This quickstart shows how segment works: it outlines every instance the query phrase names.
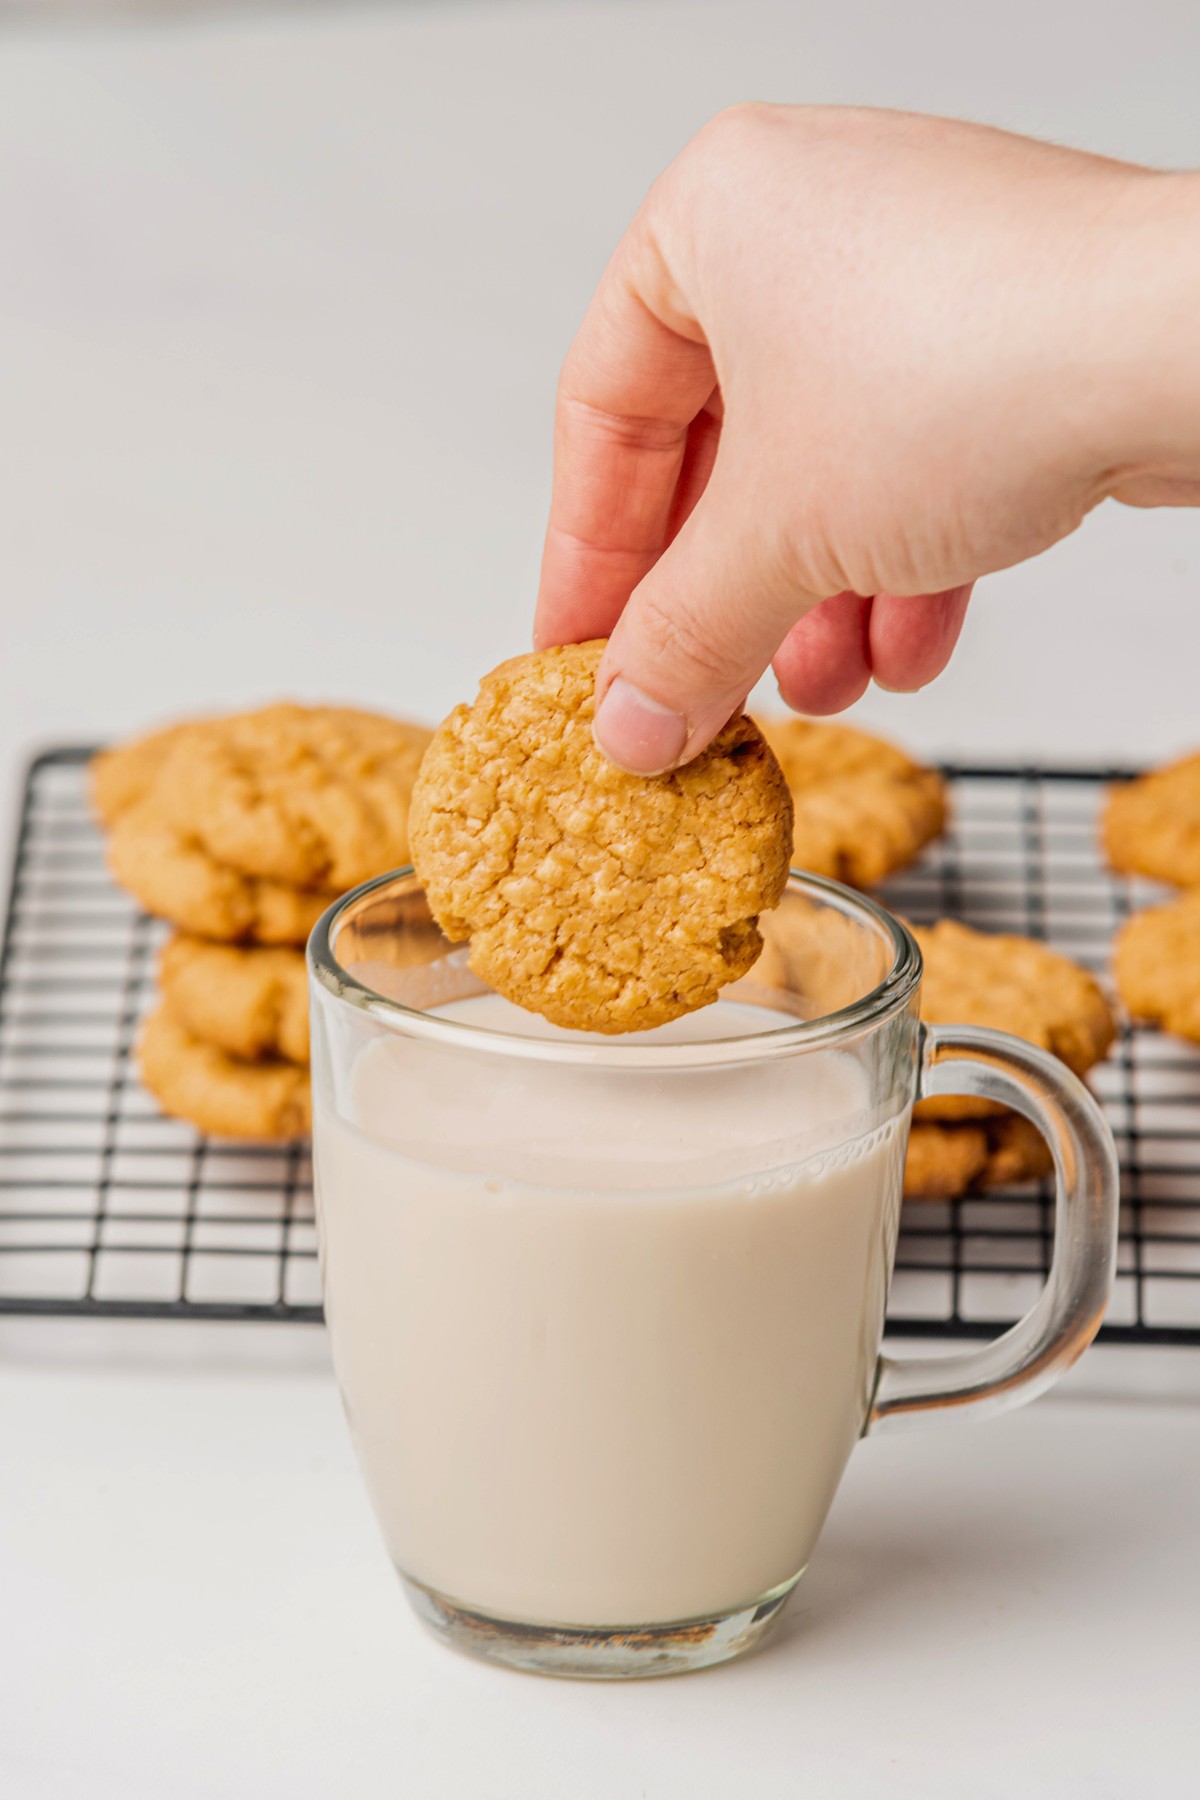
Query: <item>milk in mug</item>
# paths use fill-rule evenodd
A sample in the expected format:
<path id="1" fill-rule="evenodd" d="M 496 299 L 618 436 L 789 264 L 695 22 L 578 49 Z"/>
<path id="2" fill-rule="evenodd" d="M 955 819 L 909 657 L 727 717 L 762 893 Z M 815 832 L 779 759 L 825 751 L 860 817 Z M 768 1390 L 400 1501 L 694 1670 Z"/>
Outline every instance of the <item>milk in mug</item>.
<path id="1" fill-rule="evenodd" d="M 341 1392 L 369 1490 L 396 1568 L 448 1599 L 511 1622 L 589 1626 L 671 1623 L 744 1608 L 791 1582 L 805 1566 L 869 1405 L 900 1207 L 907 1113 L 880 1119 L 863 1065 L 844 1049 L 685 1074 L 541 1064 L 386 1034 L 359 1045 L 315 1119 L 316 1181 L 324 1286 Z M 675 1042 L 754 1033 L 783 1020 L 735 1001 L 724 1002 L 629 1042 Z M 488 994 L 444 1008 L 446 1017 L 495 1030 L 584 1042 Z"/>

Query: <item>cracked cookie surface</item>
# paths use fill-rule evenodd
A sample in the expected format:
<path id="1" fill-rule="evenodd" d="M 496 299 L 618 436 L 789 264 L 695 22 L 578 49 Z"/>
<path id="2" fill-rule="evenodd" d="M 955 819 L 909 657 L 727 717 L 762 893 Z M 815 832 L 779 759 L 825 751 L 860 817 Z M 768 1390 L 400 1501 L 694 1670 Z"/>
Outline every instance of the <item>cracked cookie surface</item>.
<path id="1" fill-rule="evenodd" d="M 792 794 L 794 806 L 794 865 L 862 888 L 878 883 L 913 860 L 923 847 L 943 831 L 947 814 L 946 789 L 942 777 L 887 741 L 845 725 L 792 717 L 756 719 L 779 761 Z"/>
<path id="2" fill-rule="evenodd" d="M 142 742 L 142 761 L 154 766 L 143 798 L 185 834 L 196 839 L 211 858 L 241 873 L 298 887 L 342 890 L 409 860 L 408 815 L 413 781 L 430 734 L 424 727 L 355 709 L 281 703 L 252 712 L 203 721 Z M 93 781 L 98 805 L 107 804 L 112 788 L 137 781 L 135 745 L 126 747 L 124 764 L 101 764 Z"/>
<path id="3" fill-rule="evenodd" d="M 283 1061 L 243 1062 L 193 1036 L 161 1007 L 146 1020 L 138 1044 L 137 1058 L 142 1082 L 166 1112 L 215 1135 L 252 1140 L 287 1140 L 308 1132 L 311 1120 L 309 1071 Z"/>
<path id="4" fill-rule="evenodd" d="M 233 946 L 177 933 L 162 947 L 158 966 L 159 987 L 170 1016 L 193 1036 L 248 1062 L 275 1057 L 306 1067 L 309 1057 L 309 1022 L 306 961 L 299 949 Z"/>
<path id="5" fill-rule="evenodd" d="M 1110 790 L 1102 821 L 1102 839 L 1111 866 L 1119 872 L 1138 874 L 1182 887 L 1200 886 L 1200 753 L 1182 759 L 1129 782 L 1117 784 Z"/>
<path id="6" fill-rule="evenodd" d="M 1080 1077 L 1105 1056 L 1117 1032 L 1113 1011 L 1095 979 L 1085 969 L 1038 941 L 1015 935 L 981 933 L 954 920 L 942 920 L 931 926 L 910 926 L 925 961 L 920 1007 L 922 1020 L 928 1023 L 977 1025 L 1012 1034 L 1053 1054 Z M 921 1101 L 914 1112 L 917 1119 L 985 1118 L 1002 1111 L 993 1103 L 972 1096 L 940 1095 Z"/>
<path id="7" fill-rule="evenodd" d="M 659 777 L 629 776 L 609 763 L 592 742 L 593 682 L 604 644 L 595 640 L 511 660 L 483 679 L 476 702 L 456 708 L 434 735 L 413 794 L 412 853 L 434 917 L 454 942 L 470 938 L 470 967 L 507 998 L 561 1026 L 611 1033 L 648 1029 L 715 1000 L 722 986 L 749 970 L 761 948 L 756 915 L 776 904 L 785 886 L 791 841 L 791 805 L 784 777 L 754 723 L 742 716 L 731 721 L 703 754 L 682 770 Z"/>
<path id="8" fill-rule="evenodd" d="M 1189 1041 L 1200 1042 L 1200 890 L 1194 890 L 1169 903 L 1137 913 L 1121 928 L 1114 945 L 1113 970 L 1119 993 L 1131 1015 Z"/>

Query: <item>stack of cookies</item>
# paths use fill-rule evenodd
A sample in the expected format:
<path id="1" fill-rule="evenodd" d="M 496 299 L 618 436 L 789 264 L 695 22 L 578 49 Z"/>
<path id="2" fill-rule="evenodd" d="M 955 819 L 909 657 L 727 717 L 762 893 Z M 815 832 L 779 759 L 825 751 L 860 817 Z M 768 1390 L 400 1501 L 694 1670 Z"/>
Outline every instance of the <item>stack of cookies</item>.
<path id="1" fill-rule="evenodd" d="M 794 803 L 794 858 L 798 865 L 858 887 L 870 887 L 902 869 L 946 828 L 947 800 L 944 778 L 888 742 L 844 725 L 787 717 L 759 722 L 788 780 Z M 1012 1033 L 1055 1054 L 1080 1076 L 1107 1053 L 1116 1029 L 1113 1013 L 1098 985 L 1085 970 L 1035 940 L 979 933 L 951 920 L 914 930 L 925 961 L 921 1016 L 930 1023 L 970 1023 Z M 909 1143 L 904 1190 L 910 1198 L 951 1199 L 1048 1174 L 1052 1162 L 1044 1139 L 1028 1121 L 991 1102 L 956 1096 L 931 1098 L 917 1105 Z M 1200 804 L 1196 830 L 1198 882 L 1200 878 Z M 1197 1018 L 1200 1025 L 1200 982 L 1197 978 Z"/>
<path id="2" fill-rule="evenodd" d="M 1200 754 L 1195 754 L 1111 790 L 1103 822 L 1103 841 L 1111 866 L 1120 874 L 1139 875 L 1185 890 L 1171 902 L 1137 913 L 1119 932 L 1114 949 L 1114 973 L 1120 995 L 1133 1016 L 1191 1042 L 1200 1043 Z"/>
<path id="3" fill-rule="evenodd" d="M 303 946 L 318 917 L 341 891 L 408 860 L 408 812 L 413 783 L 429 734 L 423 727 L 360 711 L 282 703 L 252 712 L 184 723 L 102 753 L 92 763 L 92 798 L 107 834 L 112 874 L 146 910 L 177 927 L 161 954 L 161 1003 L 146 1023 L 139 1046 L 140 1075 L 166 1111 L 217 1135 L 284 1140 L 308 1129 L 310 1110 L 306 981 Z"/>
<path id="4" fill-rule="evenodd" d="M 1053 1054 L 1080 1077 L 1105 1056 L 1117 1033 L 1114 1014 L 1098 984 L 1087 971 L 1038 941 L 1012 935 L 986 935 L 949 919 L 912 930 L 926 963 L 921 996 L 921 1019 L 930 1024 L 968 1024 L 1007 1032 Z M 1029 1121 L 986 1099 L 957 1095 L 926 1098 L 915 1107 L 905 1174 L 905 1194 L 911 1198 L 950 1199 L 1047 1175 L 1053 1165 L 1047 1143 Z"/>
<path id="5" fill-rule="evenodd" d="M 1091 974 L 1042 943 L 1017 936 L 982 934 L 951 919 L 912 929 L 925 964 L 921 995 L 921 1017 L 929 1024 L 968 1024 L 1007 1032 L 1055 1055 L 1080 1077 L 1107 1053 L 1116 1029 L 1112 1010 Z M 1044 1176 L 1053 1166 L 1044 1138 L 1027 1120 L 986 1099 L 955 1095 L 931 1097 L 918 1103 L 910 1132 L 904 1190 L 910 1199 L 950 1200 Z M 843 1004 L 872 978 L 853 964 L 861 934 L 844 931 L 837 914 L 820 914 L 820 920 L 785 908 L 764 922 L 767 945 L 761 975 L 771 986 L 818 998 L 823 1007 Z M 844 997 L 836 989 L 842 964 L 848 969 L 849 989 Z"/>

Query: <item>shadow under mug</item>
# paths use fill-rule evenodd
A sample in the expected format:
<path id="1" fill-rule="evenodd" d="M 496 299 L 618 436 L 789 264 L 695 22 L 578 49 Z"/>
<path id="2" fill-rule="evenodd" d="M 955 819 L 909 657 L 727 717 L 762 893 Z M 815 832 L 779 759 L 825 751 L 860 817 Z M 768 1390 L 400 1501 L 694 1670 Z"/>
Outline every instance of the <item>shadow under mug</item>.
<path id="1" fill-rule="evenodd" d="M 561 1675 L 636 1676 L 695 1669 L 745 1652 L 766 1633 L 806 1566 L 855 1440 L 927 1420 L 1003 1411 L 1047 1389 L 1093 1339 L 1109 1297 L 1116 1258 L 1117 1172 L 1111 1134 L 1093 1097 L 1060 1062 L 1019 1040 L 980 1028 L 919 1025 L 920 952 L 906 928 L 866 897 L 819 878 L 793 874 L 781 906 L 761 922 L 767 946 L 758 964 L 714 1006 L 660 1031 L 615 1038 L 557 1031 L 490 994 L 435 926 L 411 869 L 369 882 L 329 908 L 310 940 L 315 1186 L 325 1305 L 338 1381 L 362 1470 L 393 1561 L 420 1616 L 448 1641 L 491 1660 Z M 917 1097 L 953 1093 L 982 1097 L 1024 1113 L 1049 1141 L 1058 1188 L 1053 1266 L 1028 1316 L 998 1339 L 931 1360 L 880 1355 L 911 1110 Z"/>

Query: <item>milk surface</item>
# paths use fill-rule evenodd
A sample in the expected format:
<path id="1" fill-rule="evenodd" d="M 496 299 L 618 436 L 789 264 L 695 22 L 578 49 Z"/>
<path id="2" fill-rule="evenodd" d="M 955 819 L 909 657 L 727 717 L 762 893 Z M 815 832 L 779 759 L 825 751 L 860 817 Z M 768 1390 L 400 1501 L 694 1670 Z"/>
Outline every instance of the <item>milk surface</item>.
<path id="1" fill-rule="evenodd" d="M 324 1285 L 338 1377 L 364 1475 L 397 1568 L 461 1604 L 513 1621 L 586 1625 L 666 1623 L 751 1604 L 803 1570 L 868 1407 L 896 1233 L 907 1118 L 874 1115 L 863 1070 L 840 1051 L 680 1076 L 563 1067 L 444 1051 L 391 1035 L 360 1046 L 332 1104 L 321 1092 L 313 1131 Z M 762 1030 L 762 1009 L 725 1002 L 630 1042 L 711 1038 Z M 488 1028 L 573 1039 L 490 994 L 445 1008 L 446 1016 Z"/>

